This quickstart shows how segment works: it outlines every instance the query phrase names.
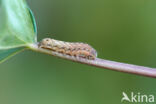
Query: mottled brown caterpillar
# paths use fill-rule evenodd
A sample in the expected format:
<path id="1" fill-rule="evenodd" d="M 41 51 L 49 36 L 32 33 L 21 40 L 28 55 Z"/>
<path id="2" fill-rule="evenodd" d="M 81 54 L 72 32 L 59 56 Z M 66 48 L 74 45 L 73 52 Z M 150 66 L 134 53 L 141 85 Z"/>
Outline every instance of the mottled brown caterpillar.
<path id="1" fill-rule="evenodd" d="M 97 57 L 97 53 L 95 49 L 93 49 L 90 45 L 82 43 L 78 43 L 66 42 L 53 39 L 47 38 L 43 39 L 39 44 L 39 48 L 43 48 L 46 49 L 59 53 L 66 55 L 77 57 L 83 58 L 91 60 L 93 60 Z"/>

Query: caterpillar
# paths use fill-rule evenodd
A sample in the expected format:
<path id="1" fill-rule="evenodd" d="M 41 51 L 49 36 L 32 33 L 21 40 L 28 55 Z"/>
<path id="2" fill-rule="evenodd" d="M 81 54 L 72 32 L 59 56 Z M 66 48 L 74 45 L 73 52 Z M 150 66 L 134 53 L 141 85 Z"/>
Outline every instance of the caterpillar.
<path id="1" fill-rule="evenodd" d="M 39 48 L 47 49 L 52 51 L 55 52 L 60 53 L 64 55 L 75 56 L 73 57 L 78 57 L 86 59 L 93 60 L 97 57 L 97 53 L 96 50 L 89 45 L 84 43 L 72 42 L 66 42 L 53 39 L 49 38 L 44 38 L 46 39 L 41 40 L 41 42 L 39 42 Z"/>

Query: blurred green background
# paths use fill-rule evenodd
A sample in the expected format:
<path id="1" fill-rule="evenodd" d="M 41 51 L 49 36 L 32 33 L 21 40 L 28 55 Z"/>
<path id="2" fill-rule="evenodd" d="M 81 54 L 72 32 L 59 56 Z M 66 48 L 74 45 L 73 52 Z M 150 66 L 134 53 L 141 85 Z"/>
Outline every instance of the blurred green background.
<path id="1" fill-rule="evenodd" d="M 46 37 L 50 37 L 56 39 L 65 41 L 84 42 L 92 45 L 98 51 L 98 57 L 110 60 L 146 66 L 152 67 L 156 67 L 156 47 L 155 49 L 156 41 L 156 0 L 82 0 L 28 0 L 28 4 L 34 13 L 36 18 L 38 29 L 38 41 Z M 122 93 L 123 91 L 130 95 L 130 92 L 145 94 L 152 94 L 156 96 L 156 79 L 133 75 L 102 69 L 68 61 L 44 54 L 32 52 L 33 51 L 24 51 L 0 65 L 0 104 L 121 104 Z"/>

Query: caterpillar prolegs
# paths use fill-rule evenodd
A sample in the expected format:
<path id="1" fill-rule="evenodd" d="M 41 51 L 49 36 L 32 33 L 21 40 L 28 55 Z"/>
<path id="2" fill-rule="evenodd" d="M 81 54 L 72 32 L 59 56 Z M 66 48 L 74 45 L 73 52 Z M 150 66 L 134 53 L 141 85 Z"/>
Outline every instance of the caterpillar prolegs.
<path id="1" fill-rule="evenodd" d="M 42 48 L 50 50 L 53 52 L 56 52 L 61 54 L 66 55 L 77 57 L 83 58 L 91 60 L 93 60 L 97 57 L 97 53 L 96 50 L 89 45 L 87 44 L 75 42 L 66 42 L 53 39 L 47 38 L 43 39 L 39 44 L 39 48 Z"/>

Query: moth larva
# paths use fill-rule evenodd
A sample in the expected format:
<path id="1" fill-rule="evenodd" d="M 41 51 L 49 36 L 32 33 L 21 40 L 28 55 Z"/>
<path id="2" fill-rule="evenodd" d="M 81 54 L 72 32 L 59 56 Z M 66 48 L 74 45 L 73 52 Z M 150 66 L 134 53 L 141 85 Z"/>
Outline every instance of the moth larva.
<path id="1" fill-rule="evenodd" d="M 82 43 L 80 43 L 66 42 L 57 40 L 48 38 L 46 38 L 42 40 L 39 44 L 39 48 L 42 48 L 50 50 L 56 52 L 67 55 L 72 56 L 79 57 L 91 60 L 93 60 L 97 57 L 97 53 L 95 49 L 93 49 L 90 45 Z"/>

